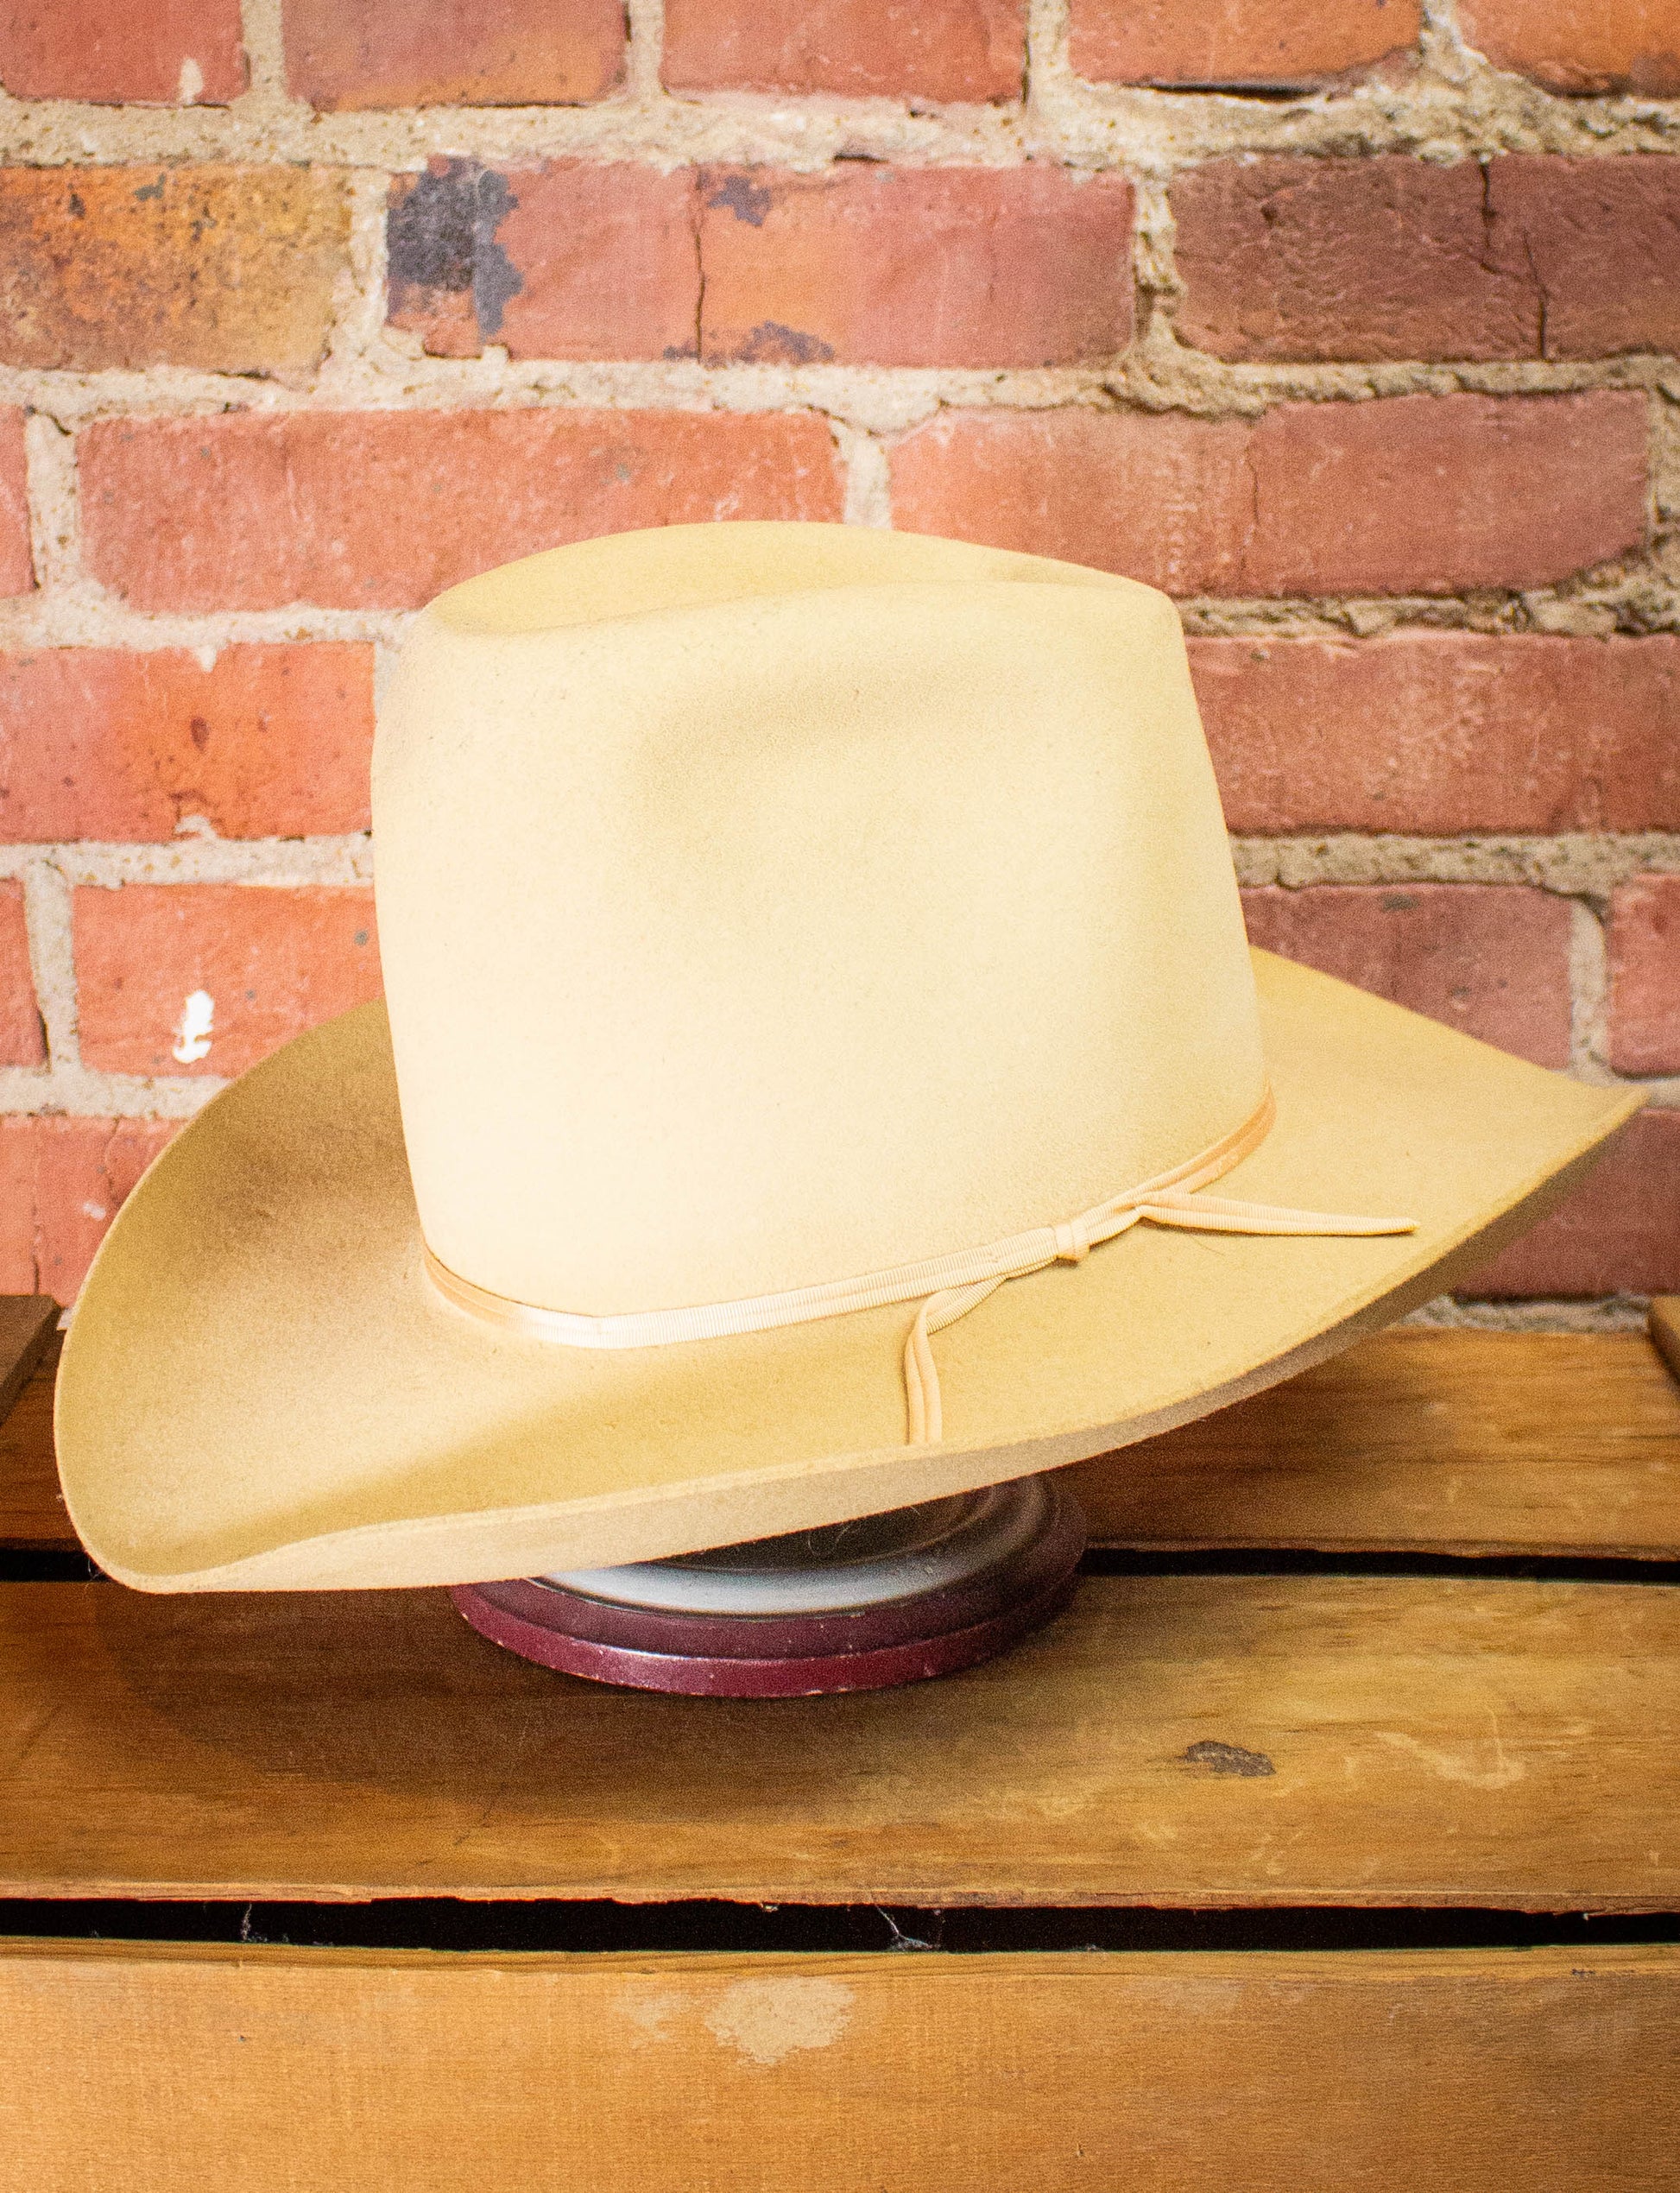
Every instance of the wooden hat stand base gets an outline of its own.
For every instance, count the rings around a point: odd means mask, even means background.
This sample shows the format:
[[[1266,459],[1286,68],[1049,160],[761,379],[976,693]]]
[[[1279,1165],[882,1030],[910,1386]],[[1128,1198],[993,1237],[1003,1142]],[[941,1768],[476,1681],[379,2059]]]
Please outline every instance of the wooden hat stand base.
[[[885,1687],[946,1674],[992,1656],[1058,1613],[1071,1596],[1086,1536],[1085,1518],[1060,1476],[1034,1477],[835,1526],[654,1562],[454,1588],[452,1596],[466,1621],[490,1640],[548,1668],[618,1685],[685,1694],[747,1697],[806,1696]]]

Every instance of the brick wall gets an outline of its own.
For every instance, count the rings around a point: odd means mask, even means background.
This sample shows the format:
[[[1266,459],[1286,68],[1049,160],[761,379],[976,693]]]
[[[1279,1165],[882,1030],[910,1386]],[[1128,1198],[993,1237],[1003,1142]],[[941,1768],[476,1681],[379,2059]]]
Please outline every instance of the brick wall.
[[[0,1283],[72,1294],[104,1223],[175,1122],[293,1031],[377,991],[364,777],[375,687],[407,610],[473,569],[562,540],[669,520],[779,515],[942,530],[1131,572],[1179,598],[1256,938],[1555,1067],[1649,1082],[1658,1101],[1571,1208],[1506,1255],[1475,1292],[1551,1302],[1546,1315],[1680,1283],[1680,43],[1672,0],[59,0],[0,9]]]

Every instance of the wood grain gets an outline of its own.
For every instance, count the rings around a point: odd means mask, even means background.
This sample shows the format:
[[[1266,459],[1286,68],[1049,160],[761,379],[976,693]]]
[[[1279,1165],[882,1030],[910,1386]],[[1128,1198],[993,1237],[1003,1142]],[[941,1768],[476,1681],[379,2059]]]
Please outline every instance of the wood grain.
[[[1283,1546],[1673,1558],[1680,1552],[1680,1388],[1645,1337],[1400,1329],[1377,1337],[1286,1383],[1180,1430],[1077,1468],[1071,1473],[1099,1545],[1136,1546]]]
[[[0,1423],[0,1546],[73,1551],[78,1544],[60,1495],[53,1440],[53,1393],[62,1337],[50,1328],[40,1358]]]
[[[405,2192],[838,2193],[1127,2188],[1127,2193],[1291,2193],[1437,2187],[1473,2193],[1544,2187],[1658,2193],[1680,2183],[1680,1950],[1661,1948],[1459,1953],[1173,1955],[495,1956],[28,1943],[0,1947],[0,2108],[9,2183],[51,2193],[290,2193],[305,2185],[401,2186]]]
[[[9,1412],[41,1360],[48,1342],[55,1337],[60,1307],[49,1296],[0,1296],[0,1417]]]
[[[1650,1343],[1638,1336],[1558,1336],[1412,1330],[1376,1336],[1330,1363],[1179,1431],[1081,1466],[1073,1473],[1097,1545],[1310,1547],[1674,1558],[1680,1553],[1680,1390]],[[52,1549],[76,1544],[60,1496],[52,1444],[52,1387],[57,1337],[0,1434],[0,1545]]]
[[[442,1592],[145,1597],[103,1583],[0,1587],[0,1894],[307,1898],[401,1894],[837,1903],[1495,1905],[1545,1910],[1672,1909],[1680,1904],[1680,1748],[1673,1741],[1680,1588],[1477,1580],[1088,1577],[1069,1613],[985,1667],[900,1691],[774,1703],[670,1698],[572,1681],[519,1661],[468,1631]]]

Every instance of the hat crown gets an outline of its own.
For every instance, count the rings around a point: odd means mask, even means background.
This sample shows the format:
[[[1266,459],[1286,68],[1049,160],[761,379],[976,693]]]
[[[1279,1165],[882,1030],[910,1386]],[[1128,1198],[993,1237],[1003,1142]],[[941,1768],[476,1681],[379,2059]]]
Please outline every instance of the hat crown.
[[[597,1317],[739,1300],[944,1255],[1064,1218],[1198,1153],[1252,1115],[1265,1084],[1253,978],[1222,816],[1172,604],[1146,587],[1040,559],[862,529],[757,524],[675,528],[577,545],[488,574],[442,597],[411,627],[380,721],[373,782],[380,937],[408,1160],[426,1241],[452,1272],[509,1299]]]

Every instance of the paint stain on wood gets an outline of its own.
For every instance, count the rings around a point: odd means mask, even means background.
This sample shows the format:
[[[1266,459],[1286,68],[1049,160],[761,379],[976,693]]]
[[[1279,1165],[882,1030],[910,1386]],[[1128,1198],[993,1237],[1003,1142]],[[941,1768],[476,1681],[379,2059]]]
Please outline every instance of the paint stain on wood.
[[[841,2037],[853,2015],[854,1990],[849,1985],[827,1979],[790,1978],[746,1980],[728,1987],[704,2022],[717,2040],[761,2065],[774,2065],[796,2051],[827,2048]]]

